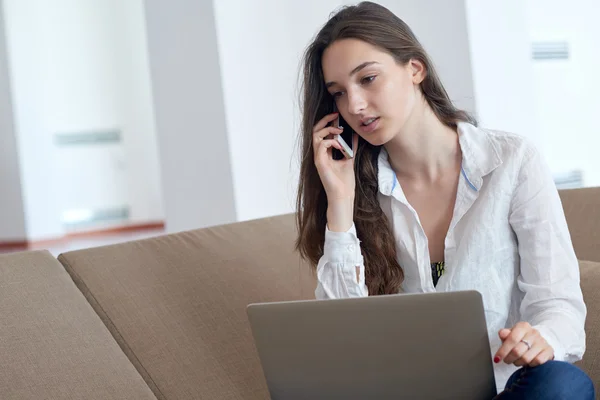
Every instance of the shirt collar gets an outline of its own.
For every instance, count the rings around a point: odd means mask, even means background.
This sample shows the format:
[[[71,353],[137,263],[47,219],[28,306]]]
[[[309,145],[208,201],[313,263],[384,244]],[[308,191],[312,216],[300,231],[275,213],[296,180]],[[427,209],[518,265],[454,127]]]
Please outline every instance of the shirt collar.
[[[467,122],[458,122],[457,127],[462,154],[462,161],[461,172],[465,179],[466,184],[473,190],[477,191],[481,188],[483,181],[483,177],[490,173],[502,163],[497,149],[490,137],[490,133]],[[383,195],[390,196],[399,185],[398,184],[395,173],[390,165],[387,152],[382,145],[378,160],[378,178],[379,190]]]
[[[379,190],[383,195],[390,196],[397,185],[397,181],[395,173],[391,167],[388,158],[388,153],[382,145],[378,158],[378,182]]]

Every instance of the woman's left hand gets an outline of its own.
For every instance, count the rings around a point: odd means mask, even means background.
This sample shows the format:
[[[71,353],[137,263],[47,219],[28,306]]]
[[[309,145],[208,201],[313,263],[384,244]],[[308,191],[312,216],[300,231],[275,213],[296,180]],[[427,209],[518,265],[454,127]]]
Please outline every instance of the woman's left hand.
[[[499,331],[499,336],[503,343],[494,358],[494,362],[498,363],[503,360],[506,364],[513,364],[519,367],[526,366],[534,367],[542,364],[554,358],[554,350],[546,341],[536,329],[526,322],[519,322],[511,329],[503,329]]]

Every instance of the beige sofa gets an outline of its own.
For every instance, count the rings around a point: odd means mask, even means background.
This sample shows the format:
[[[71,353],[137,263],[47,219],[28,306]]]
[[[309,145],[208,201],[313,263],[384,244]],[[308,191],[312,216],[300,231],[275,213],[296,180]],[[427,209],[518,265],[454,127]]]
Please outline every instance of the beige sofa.
[[[314,276],[293,250],[295,222],[292,214],[61,254],[57,260],[45,251],[0,255],[0,359],[3,363],[0,373],[0,398],[10,399],[267,399],[268,393],[247,320],[245,306],[251,302],[303,299],[313,298],[315,284]],[[563,191],[561,195],[577,254],[581,262],[582,285],[589,312],[587,323],[588,351],[580,364],[600,386],[600,262],[599,233],[596,227],[600,219],[600,188]]]

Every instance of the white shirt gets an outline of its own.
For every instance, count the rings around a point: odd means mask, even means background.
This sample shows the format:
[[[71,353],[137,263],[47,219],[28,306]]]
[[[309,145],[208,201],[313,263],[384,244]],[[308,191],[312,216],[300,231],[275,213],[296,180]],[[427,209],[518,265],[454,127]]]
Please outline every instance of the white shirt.
[[[462,152],[462,165],[453,217],[445,241],[445,271],[434,288],[431,272],[428,241],[415,210],[408,202],[389,163],[386,151],[382,148],[378,161],[379,202],[390,223],[395,237],[398,261],[404,270],[405,278],[401,290],[406,293],[441,292],[464,290],[477,290],[482,294],[492,355],[500,348],[499,329],[512,327],[519,321],[530,322],[555,350],[555,360],[574,362],[582,358],[585,348],[584,323],[587,311],[581,292],[578,262],[574,252],[559,196],[551,174],[541,156],[532,145],[520,136],[479,128],[467,123],[458,123],[459,142]],[[348,232],[332,232],[326,227],[324,253],[317,266],[318,284],[315,293],[318,299],[368,296],[359,239],[354,225]],[[503,363],[493,365],[499,393],[517,367]],[[358,283],[356,266],[360,267]]]

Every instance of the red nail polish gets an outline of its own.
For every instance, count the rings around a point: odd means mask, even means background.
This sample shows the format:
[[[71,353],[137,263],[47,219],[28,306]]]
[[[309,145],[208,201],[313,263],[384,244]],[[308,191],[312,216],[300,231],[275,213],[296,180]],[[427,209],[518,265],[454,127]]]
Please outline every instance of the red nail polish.
[[[494,361],[495,363],[499,363],[500,361],[500,359],[497,355],[495,358],[494,356]]]

